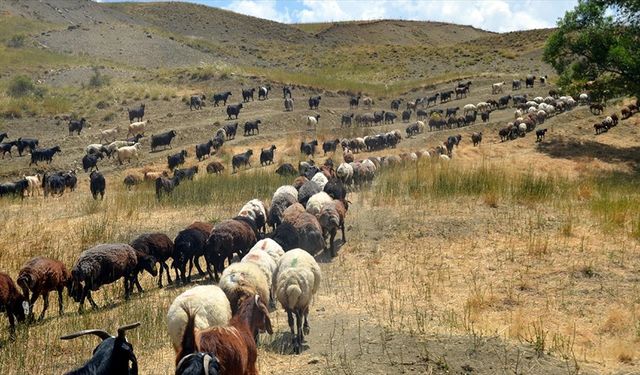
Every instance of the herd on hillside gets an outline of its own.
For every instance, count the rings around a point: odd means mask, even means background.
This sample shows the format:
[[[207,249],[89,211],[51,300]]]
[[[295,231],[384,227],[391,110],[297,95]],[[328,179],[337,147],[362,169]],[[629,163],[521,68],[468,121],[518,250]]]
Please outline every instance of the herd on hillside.
[[[124,296],[127,300],[135,290],[143,292],[138,278],[144,271],[158,278],[158,287],[162,287],[163,273],[169,283],[190,284],[194,265],[201,276],[217,284],[196,286],[177,296],[167,312],[167,328],[176,356],[176,374],[256,373],[257,342],[260,332],[273,333],[269,316],[277,300],[287,313],[293,351],[300,353],[309,330],[309,307],[320,285],[321,271],[313,257],[323,252],[334,258],[338,248],[335,238],[339,231],[345,243],[345,220],[349,205],[347,191],[371,184],[378,172],[386,167],[423,158],[450,160],[463,135],[452,135],[433,149],[379,157],[357,158],[362,153],[397,147],[403,136],[399,129],[363,137],[324,140],[321,146],[324,155],[333,155],[341,147],[344,160],[336,166],[331,158],[319,165],[313,159],[320,148],[317,139],[300,143],[300,153],[308,158],[296,166],[286,163],[280,164],[274,172],[292,179],[291,185],[282,186],[275,191],[268,207],[260,198],[247,202],[235,217],[216,224],[196,221],[178,233],[173,240],[163,233],[144,233],[127,243],[101,244],[82,252],[70,270],[61,261],[44,257],[31,258],[20,270],[15,281],[7,273],[0,273],[0,308],[5,310],[9,319],[10,335],[14,337],[16,321],[35,321],[33,307],[40,296],[45,303],[39,319],[44,319],[50,292],[57,291],[59,311],[63,315],[63,295],[65,288],[82,312],[85,300],[97,309],[91,293],[122,278],[124,285]],[[391,100],[391,110],[360,114],[346,113],[341,115],[341,127],[366,126],[395,122],[401,107],[400,120],[406,123],[405,137],[414,137],[422,132],[474,125],[478,116],[486,123],[493,111],[513,108],[515,119],[497,133],[502,141],[516,139],[536,129],[536,140],[541,142],[547,130],[535,128],[548,118],[583,104],[596,116],[604,112],[603,103],[590,103],[588,93],[575,98],[561,95],[553,88],[545,98],[513,93],[475,104],[439,109],[430,106],[465,98],[472,88],[472,82],[460,82],[452,89],[411,101]],[[118,139],[124,130],[117,127],[100,131],[100,143],[87,145],[82,167],[89,176],[89,187],[94,199],[105,197],[106,181],[97,164],[107,158],[113,158],[120,164],[139,158],[142,153],[141,141],[152,122],[144,119],[146,106],[142,105],[128,111],[129,124],[124,139]],[[137,363],[133,348],[126,340],[126,331],[140,326],[135,323],[118,328],[116,337],[100,330],[81,331],[61,338],[67,340],[89,334],[102,338],[92,356],[78,372],[96,374],[137,373]],[[78,180],[77,171],[71,170],[25,176],[19,181],[0,184],[0,195],[61,195],[67,190],[75,190]],[[197,175],[199,167],[181,168],[189,154],[186,149],[167,156],[168,171],[146,172],[143,177],[128,174],[123,182],[129,189],[147,180],[154,183],[158,199]],[[40,148],[38,139],[20,137],[14,141],[0,143],[3,156],[16,146],[19,156],[29,150],[31,156],[30,164],[50,163],[60,147]],[[228,123],[215,131],[212,138],[195,146],[195,156],[199,162],[218,152],[225,143],[235,138],[239,125],[238,121]],[[243,103],[227,105],[231,91],[209,96],[214,106],[226,105],[228,119],[237,119],[244,105],[249,105],[257,91],[259,100],[269,100],[270,86],[242,90]],[[171,130],[150,136],[150,151],[170,146],[178,132]],[[232,172],[250,166],[254,151],[250,149],[231,158]],[[614,113],[593,126],[597,135],[616,126],[620,118]],[[349,108],[371,108],[375,103],[372,97],[355,96],[349,99]],[[260,150],[260,165],[273,164],[276,145]],[[293,87],[284,86],[283,93],[285,111],[294,111]],[[244,122],[244,136],[258,134],[262,122],[258,119]],[[187,102],[191,110],[198,110],[207,104],[205,95],[194,95]],[[69,133],[80,134],[88,122],[84,119],[69,121]],[[208,173],[222,173],[226,167],[219,161],[212,161],[205,167]],[[638,112],[638,102],[622,108],[621,118],[625,119]],[[304,117],[306,127],[315,129],[320,120],[320,114]],[[313,96],[308,99],[309,110],[319,109],[322,96]],[[505,81],[491,85],[492,95],[503,93]],[[474,132],[470,137],[474,147],[482,143],[482,132]],[[535,76],[524,79],[525,88],[534,87]],[[512,82],[512,91],[522,90],[522,80]],[[1,133],[0,142],[7,138],[7,133]],[[201,257],[205,262],[204,270],[200,264]],[[171,280],[171,268],[176,274]]]

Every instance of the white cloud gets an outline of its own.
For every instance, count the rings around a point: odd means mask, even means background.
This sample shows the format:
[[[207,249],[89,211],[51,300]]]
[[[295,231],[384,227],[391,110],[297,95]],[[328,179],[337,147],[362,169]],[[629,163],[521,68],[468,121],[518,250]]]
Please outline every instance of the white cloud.
[[[260,18],[267,19],[284,23],[291,23],[292,19],[289,13],[288,9],[280,10],[277,9],[277,4],[276,0],[234,0],[226,6],[224,8],[235,12]]]

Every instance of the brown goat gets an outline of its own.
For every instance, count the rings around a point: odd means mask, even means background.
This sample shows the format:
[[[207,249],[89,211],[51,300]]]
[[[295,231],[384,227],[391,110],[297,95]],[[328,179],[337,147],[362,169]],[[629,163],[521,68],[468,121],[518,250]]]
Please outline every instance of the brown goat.
[[[70,288],[71,275],[63,263],[59,261],[43,257],[37,257],[28,261],[21,269],[18,276],[17,281],[18,286],[22,289],[25,299],[29,300],[30,314],[32,317],[34,305],[39,296],[42,295],[44,304],[39,320],[43,319],[49,304],[49,292],[56,290],[58,294],[59,314],[62,315],[64,311],[63,304],[63,292],[65,287]],[[31,299],[28,298],[31,291]]]
[[[168,236],[163,233],[148,233],[140,235],[130,243],[133,248],[142,253],[152,257],[160,264],[160,268],[158,282],[158,286],[162,289],[162,278],[163,270],[166,270],[167,280],[168,284],[172,283],[168,266],[165,262],[173,256],[174,248],[174,243]]]
[[[261,330],[265,330],[271,335],[273,331],[266,304],[257,295],[253,298],[246,298],[241,305],[237,313],[232,318],[227,327],[214,327],[199,331],[194,330],[195,316],[188,312],[188,321],[183,336],[181,349],[176,358],[176,364],[180,364],[183,359],[191,354],[199,352],[210,353],[216,358],[219,364],[221,374],[232,375],[257,375],[258,371],[256,366],[257,356],[256,339],[252,333]],[[199,360],[195,355],[184,360]]]
[[[24,297],[17,288],[10,276],[8,274],[0,272],[0,311],[3,310],[6,312],[9,322],[10,328],[10,337],[15,338],[15,322],[16,318],[19,322],[23,322],[28,312],[28,303]]]

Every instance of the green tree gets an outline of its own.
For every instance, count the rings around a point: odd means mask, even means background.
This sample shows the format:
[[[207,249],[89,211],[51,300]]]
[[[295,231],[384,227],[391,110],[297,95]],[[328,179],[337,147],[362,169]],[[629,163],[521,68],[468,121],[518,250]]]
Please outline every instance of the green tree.
[[[640,0],[580,0],[574,10],[567,12],[563,18],[558,21],[558,29],[547,40],[543,60],[554,67],[560,76],[559,85],[573,94],[588,88],[596,100],[622,95],[640,95]]]
[[[7,94],[13,97],[21,97],[26,96],[31,94],[36,90],[35,86],[29,77],[22,75],[18,75],[12,79],[8,86],[7,90]]]

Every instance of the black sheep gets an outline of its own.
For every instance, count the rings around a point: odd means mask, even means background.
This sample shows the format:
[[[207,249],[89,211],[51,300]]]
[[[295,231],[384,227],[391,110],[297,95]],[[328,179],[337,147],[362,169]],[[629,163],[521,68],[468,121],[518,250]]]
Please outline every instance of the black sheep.
[[[240,112],[240,111],[243,107],[242,103],[238,103],[240,104],[232,105],[228,105],[226,110],[229,120],[233,115],[237,119]]]
[[[142,234],[129,243],[136,251],[151,257],[160,265],[160,270],[158,280],[158,286],[162,289],[162,277],[163,271],[166,271],[167,281],[168,285],[172,283],[169,267],[166,263],[168,259],[173,257],[174,253],[174,243],[168,236],[163,233],[154,232]]]
[[[151,150],[153,151],[158,147],[163,146],[169,146],[171,149],[171,142],[173,138],[177,135],[175,131],[174,130],[170,130],[170,131],[157,135],[152,135],[151,138]]]
[[[275,154],[276,146],[274,145],[270,145],[272,146],[267,149],[261,149],[260,160],[261,165],[273,164],[274,152]]]
[[[129,117],[130,123],[132,123],[135,121],[133,120],[142,121],[144,116],[145,110],[145,103],[141,104],[139,108],[132,109],[128,109],[127,108]]]
[[[333,198],[333,199],[344,200],[346,199],[347,192],[345,187],[341,180],[335,178],[331,178],[325,185],[323,191]]]
[[[184,164],[185,160],[185,157],[188,156],[186,150],[183,150],[178,153],[171,155],[167,156],[168,167],[170,171],[174,169],[178,166]]]
[[[78,136],[86,123],[86,119],[85,118],[81,118],[78,122],[78,120],[70,120],[68,127],[69,133],[71,136],[73,132],[77,132]]]
[[[106,186],[106,182],[104,176],[98,171],[93,171],[90,175],[90,190],[94,199],[96,201],[99,194],[101,201],[104,197]]]
[[[213,95],[214,105],[214,106],[218,106],[220,101],[223,101],[223,105],[226,105],[227,99],[228,101],[229,96],[232,96],[232,93],[230,91],[226,91],[228,92],[217,93]]]

